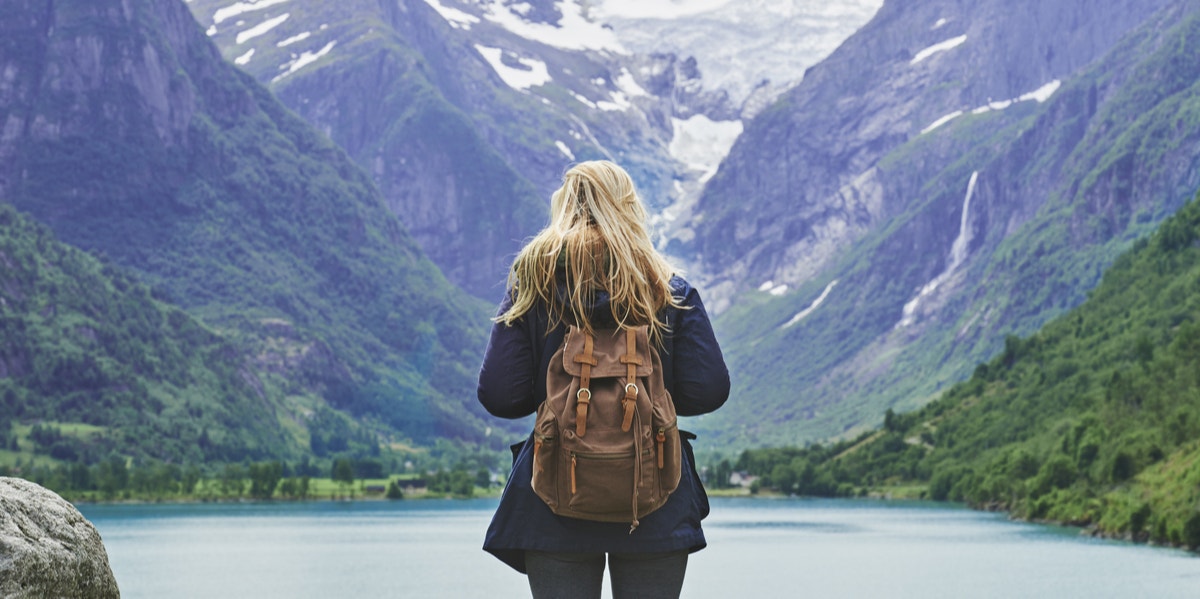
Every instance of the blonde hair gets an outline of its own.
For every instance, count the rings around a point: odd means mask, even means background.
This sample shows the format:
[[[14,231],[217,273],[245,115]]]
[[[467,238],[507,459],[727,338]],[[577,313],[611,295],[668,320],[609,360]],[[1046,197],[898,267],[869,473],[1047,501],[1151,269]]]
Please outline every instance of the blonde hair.
[[[646,227],[647,213],[627,172],[610,161],[593,161],[577,164],[564,175],[562,186],[552,195],[550,224],[532,239],[518,254],[509,272],[508,285],[514,296],[512,307],[494,319],[510,326],[541,301],[548,306],[551,329],[569,317],[572,324],[592,332],[589,309],[598,291],[607,291],[613,316],[620,329],[646,324],[650,326],[651,336],[659,340],[668,327],[660,315],[667,306],[680,307],[671,292],[670,280],[675,270],[654,248]],[[560,300],[558,272],[564,270],[566,285],[566,305]]]

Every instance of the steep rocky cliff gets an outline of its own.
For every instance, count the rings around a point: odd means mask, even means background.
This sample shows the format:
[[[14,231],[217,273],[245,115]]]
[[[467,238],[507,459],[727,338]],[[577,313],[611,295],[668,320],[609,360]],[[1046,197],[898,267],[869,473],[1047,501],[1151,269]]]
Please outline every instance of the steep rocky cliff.
[[[61,239],[132,269],[164,297],[237,338],[250,350],[245,359],[261,392],[286,405],[301,423],[327,405],[367,419],[381,433],[428,439],[437,436],[482,439],[486,428],[473,396],[473,375],[481,352],[487,308],[465,297],[444,279],[385,205],[370,179],[341,150],[287,110],[251,78],[224,61],[182,1],[120,0],[85,1],[16,0],[6,3],[0,26],[0,107],[0,196],[53,228]]]
[[[511,164],[533,160],[549,175],[561,170],[547,159],[562,156],[549,140],[539,154],[511,154],[491,143],[463,108],[452,103],[439,85],[457,71],[486,81],[485,65],[469,60],[451,67],[431,61],[416,44],[437,24],[448,27],[425,3],[359,0],[336,3],[306,2],[232,4],[228,2],[199,0],[190,4],[214,42],[222,45],[234,61],[274,91],[282,101],[344,148],[374,178],[390,210],[400,218],[420,245],[449,278],[472,293],[493,301],[500,296],[506,267],[524,237],[539,229],[546,219],[537,188]],[[451,60],[440,47],[433,58]],[[449,97],[463,97],[459,89],[451,88]],[[513,107],[514,115],[529,112]],[[517,96],[502,101],[522,102]]]
[[[702,198],[696,246],[713,272],[718,305],[731,306],[718,322],[739,376],[738,396],[754,399],[707,421],[713,433],[729,433],[748,443],[820,438],[879,421],[886,407],[915,408],[1003,347],[1005,335],[1026,333],[1082,300],[1115,255],[1179,207],[1200,185],[1195,61],[1189,59],[1200,7],[1195,3],[1058,3],[1020,8],[982,3],[966,13],[956,5],[927,2],[885,5],[876,19],[749,127]]]
[[[877,197],[874,168],[887,153],[920,136],[925,129],[949,115],[1019,98],[1070,76],[1108,51],[1121,35],[1166,3],[1162,0],[1087,2],[958,2],[931,0],[919,2],[886,2],[875,17],[828,58],[809,70],[803,82],[750,124],[702,196],[696,209],[696,242],[690,246],[711,282],[722,285],[724,296],[754,288],[767,280],[795,285],[821,271],[848,244],[905,209],[912,196]]]

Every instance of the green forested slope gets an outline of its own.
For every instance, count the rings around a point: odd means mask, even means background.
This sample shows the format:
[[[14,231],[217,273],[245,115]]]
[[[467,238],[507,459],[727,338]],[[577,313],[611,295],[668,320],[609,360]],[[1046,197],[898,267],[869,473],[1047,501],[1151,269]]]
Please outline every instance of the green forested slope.
[[[850,493],[857,488],[914,483],[928,485],[928,496],[1008,509],[1017,516],[1096,526],[1106,533],[1200,546],[1200,199],[1195,199],[1171,218],[1154,234],[1118,259],[1086,301],[1028,338],[1009,337],[1000,356],[977,367],[973,376],[918,412],[905,415],[888,414],[883,430],[829,447],[751,451],[743,454],[741,466],[766,476],[765,484],[785,491],[821,495]]]
[[[51,233],[5,204],[0,204],[0,451],[31,450],[68,462],[97,462],[113,450],[130,456],[179,462],[230,461],[295,456],[300,450],[299,440],[283,428],[276,408],[243,379],[241,350],[182,311],[152,298],[149,289],[121,270],[57,241]],[[49,434],[33,435],[27,448],[17,442],[13,422],[57,422]]]
[[[248,380],[316,438],[325,438],[327,408],[350,414],[385,440],[427,442],[439,437],[482,441],[488,426],[474,398],[474,382],[490,309],[451,286],[384,205],[369,177],[329,140],[286,109],[259,84],[224,61],[181,1],[68,1],[51,3],[22,0],[8,3],[0,25],[0,68],[12,75],[0,83],[0,119],[10,124],[0,146],[0,195],[52,229],[64,241],[130,269],[159,295],[219,330],[243,348]]]

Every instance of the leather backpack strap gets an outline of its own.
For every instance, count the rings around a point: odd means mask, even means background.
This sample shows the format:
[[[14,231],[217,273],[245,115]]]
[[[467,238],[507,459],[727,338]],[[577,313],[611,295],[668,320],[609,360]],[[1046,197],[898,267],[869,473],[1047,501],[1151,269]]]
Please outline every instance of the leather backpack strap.
[[[626,354],[621,356],[620,362],[627,365],[627,375],[624,398],[621,400],[624,411],[622,423],[622,432],[628,432],[632,424],[638,389],[636,384],[637,376],[637,367],[642,364],[642,359],[637,355],[636,328],[626,329],[627,349]]]
[[[590,389],[591,368],[599,363],[593,354],[594,344],[594,336],[590,333],[585,332],[583,353],[577,354],[574,358],[574,362],[581,364],[580,386],[577,392],[576,415],[576,433],[579,438],[586,435],[586,424],[588,409],[592,395]]]

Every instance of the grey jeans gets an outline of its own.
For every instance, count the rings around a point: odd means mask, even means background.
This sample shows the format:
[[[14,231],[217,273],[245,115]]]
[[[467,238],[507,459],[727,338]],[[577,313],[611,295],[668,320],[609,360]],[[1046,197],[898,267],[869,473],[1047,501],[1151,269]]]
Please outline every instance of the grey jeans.
[[[605,553],[554,553],[527,551],[525,561],[533,599],[600,599],[606,558]],[[614,599],[663,598],[678,598],[681,591],[689,553],[685,551],[660,553],[607,554]]]

